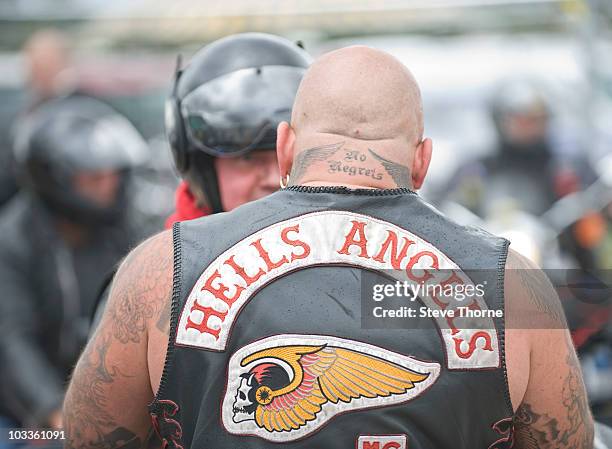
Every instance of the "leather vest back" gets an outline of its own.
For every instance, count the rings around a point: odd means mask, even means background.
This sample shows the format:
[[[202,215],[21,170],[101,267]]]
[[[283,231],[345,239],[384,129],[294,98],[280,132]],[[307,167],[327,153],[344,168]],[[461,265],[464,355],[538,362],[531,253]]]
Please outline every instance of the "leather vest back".
[[[169,447],[259,449],[275,447],[320,449],[333,448],[383,449],[502,448],[509,437],[511,408],[505,366],[503,315],[490,314],[476,322],[460,315],[449,316],[448,310],[458,311],[455,303],[445,301],[439,290],[419,290],[412,301],[381,299],[384,282],[388,289],[408,285],[471,286],[483,289],[463,302],[464,310],[504,311],[503,278],[508,242],[483,231],[456,225],[407,189],[378,190],[293,186],[232,211],[178,224],[174,227],[175,259],[170,341],[159,391],[150,409],[155,427]],[[417,315],[402,317],[402,311],[412,307]],[[433,311],[421,317],[420,310]]]

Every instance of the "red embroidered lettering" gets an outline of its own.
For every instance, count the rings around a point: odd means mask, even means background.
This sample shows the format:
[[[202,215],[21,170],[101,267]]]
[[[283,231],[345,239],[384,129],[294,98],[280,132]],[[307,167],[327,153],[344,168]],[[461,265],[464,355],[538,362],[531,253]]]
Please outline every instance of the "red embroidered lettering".
[[[470,358],[473,354],[477,348],[476,344],[477,340],[481,338],[485,340],[485,345],[481,348],[484,350],[493,351],[491,343],[491,337],[488,332],[481,331],[475,333],[471,338],[469,344],[469,349],[465,352],[461,350],[461,344],[464,340],[460,338],[453,338],[455,345],[455,349],[456,353],[460,358],[465,359]]]
[[[295,260],[307,258],[311,251],[309,244],[302,241],[295,239],[291,239],[287,236],[289,232],[294,232],[299,233],[299,224],[285,228],[281,232],[281,238],[284,243],[297,247],[301,247],[303,250],[302,254],[298,254],[292,253],[291,258],[291,263]]]
[[[234,256],[232,254],[224,263],[227,265],[231,266],[234,270],[245,282],[248,288],[252,283],[256,282],[259,278],[265,274],[264,270],[260,268],[259,272],[255,276],[251,276],[247,274],[245,268],[241,266],[234,260]]]
[[[224,294],[230,289],[220,282],[218,287],[214,287],[212,284],[214,280],[221,277],[218,270],[215,271],[207,280],[205,284],[202,288],[202,291],[207,291],[211,293],[218,299],[222,301],[227,304],[228,308],[231,308],[232,304],[237,300],[242,292],[245,288],[241,286],[236,285],[236,291],[233,296],[229,297]]]
[[[380,443],[378,442],[373,442],[365,441],[364,443],[363,441],[362,449],[379,449],[380,447]]]
[[[261,239],[259,239],[250,244],[250,245],[256,248],[260,256],[266,264],[268,271],[275,269],[289,262],[286,256],[283,256],[278,262],[273,262],[270,258],[269,254],[263,247],[261,243]]]
[[[200,324],[196,323],[191,319],[191,315],[189,316],[186,324],[185,329],[193,328],[197,330],[201,333],[207,333],[213,335],[214,339],[218,339],[221,328],[217,329],[213,329],[208,326],[208,319],[212,316],[216,316],[223,322],[228,312],[219,312],[212,308],[199,305],[196,301],[190,310],[190,312],[197,310],[203,313],[204,315]]]
[[[432,263],[431,268],[438,270],[439,268],[439,264],[438,257],[433,252],[429,251],[421,251],[412,257],[408,263],[406,270],[408,277],[416,282],[425,282],[434,276],[424,269],[425,273],[422,277],[416,276],[412,273],[414,265],[416,265],[422,257],[427,256],[431,257]]]
[[[372,436],[360,436],[358,439],[357,449],[407,449],[407,440],[405,435],[374,435]]]
[[[357,256],[364,258],[369,258],[367,251],[367,240],[365,234],[365,227],[366,223],[354,220],[350,221],[353,225],[351,229],[345,238],[345,243],[341,250],[337,251],[340,254],[349,255],[349,248],[354,245],[360,247],[360,252]],[[356,234],[358,234],[358,240],[355,239]]]
[[[387,230],[388,235],[382,246],[380,252],[372,259],[383,264],[385,261],[385,256],[388,249],[391,248],[390,254],[391,264],[394,269],[399,270],[402,262],[405,257],[410,246],[416,242],[410,240],[405,237],[403,239],[404,243],[398,256],[398,237],[396,233],[390,230]]]

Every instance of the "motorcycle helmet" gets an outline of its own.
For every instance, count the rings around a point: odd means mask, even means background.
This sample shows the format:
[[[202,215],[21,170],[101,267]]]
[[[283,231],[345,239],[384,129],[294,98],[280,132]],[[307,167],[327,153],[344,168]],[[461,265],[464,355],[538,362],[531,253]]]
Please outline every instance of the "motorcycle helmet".
[[[183,70],[178,66],[172,91],[166,105],[166,131],[177,170],[191,183],[196,182],[205,195],[213,213],[223,211],[214,163],[214,157],[237,157],[256,149],[275,149],[277,127],[280,122],[290,120],[292,106],[300,81],[310,62],[310,57],[301,47],[281,37],[259,33],[243,33],[223,38],[201,49]]]
[[[74,222],[91,225],[112,223],[122,216],[126,206],[126,186],[130,171],[145,160],[147,153],[146,143],[129,121],[108,106],[92,98],[81,96],[73,96],[48,101],[24,118],[17,128],[14,149],[14,157],[19,178],[24,186],[40,199],[52,214],[66,218]],[[80,193],[74,182],[75,176],[80,173],[97,172],[106,170],[117,171],[120,175],[120,183],[115,200],[111,205],[101,206]]]
[[[491,115],[503,148],[511,151],[515,151],[524,156],[530,153],[536,155],[546,150],[547,129],[550,116],[550,110],[547,98],[534,80],[516,79],[504,80],[496,90],[491,102]],[[533,150],[529,152],[524,150]]]

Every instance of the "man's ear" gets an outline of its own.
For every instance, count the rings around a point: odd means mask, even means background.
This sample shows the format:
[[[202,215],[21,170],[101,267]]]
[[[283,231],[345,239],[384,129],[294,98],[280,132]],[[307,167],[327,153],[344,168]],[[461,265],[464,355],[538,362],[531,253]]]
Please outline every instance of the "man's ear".
[[[282,179],[285,179],[286,175],[290,173],[293,162],[295,138],[295,133],[288,122],[282,121],[277,128],[277,136],[276,149],[280,175]]]
[[[432,142],[430,138],[425,138],[422,142],[418,144],[415,150],[411,175],[412,179],[412,185],[414,190],[420,189],[424,181],[431,161],[432,153]]]

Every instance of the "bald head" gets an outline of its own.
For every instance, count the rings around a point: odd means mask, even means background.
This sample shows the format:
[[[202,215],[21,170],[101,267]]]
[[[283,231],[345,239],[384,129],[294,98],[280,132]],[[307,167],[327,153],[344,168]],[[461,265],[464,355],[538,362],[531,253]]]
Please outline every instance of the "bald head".
[[[70,65],[70,54],[68,42],[65,36],[57,30],[51,29],[44,29],[35,33],[29,38],[24,47],[26,59],[28,66],[31,86],[36,90],[39,96],[44,97],[53,96],[58,86],[58,78]]]
[[[278,130],[277,150],[281,174],[289,175],[291,184],[332,185],[344,185],[350,187],[386,188],[405,187],[415,189],[420,188],[428,167],[431,154],[431,141],[423,138],[423,119],[421,95],[417,83],[408,69],[394,57],[384,52],[363,46],[352,46],[328,53],[316,60],[306,72],[298,90],[292,111],[291,125],[282,122]]]
[[[300,139],[300,133],[330,133],[356,139],[371,140],[401,139],[408,143],[416,144],[422,138],[423,128],[422,106],[420,93],[417,83],[408,69],[394,57],[384,52],[363,46],[352,46],[328,53],[317,60],[306,73],[298,91],[293,110],[292,125]]]

